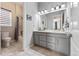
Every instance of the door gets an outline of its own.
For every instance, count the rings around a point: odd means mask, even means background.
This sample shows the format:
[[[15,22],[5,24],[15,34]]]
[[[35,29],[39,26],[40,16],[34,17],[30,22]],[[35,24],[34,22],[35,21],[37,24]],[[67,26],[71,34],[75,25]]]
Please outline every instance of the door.
[[[40,45],[39,37],[38,33],[35,33],[34,31],[33,36],[34,44],[39,45]]]
[[[69,46],[70,42],[69,39],[63,38],[56,38],[57,42],[58,42],[56,46],[57,46],[57,49],[56,50],[60,52],[65,54],[66,55],[70,55],[70,44]]]

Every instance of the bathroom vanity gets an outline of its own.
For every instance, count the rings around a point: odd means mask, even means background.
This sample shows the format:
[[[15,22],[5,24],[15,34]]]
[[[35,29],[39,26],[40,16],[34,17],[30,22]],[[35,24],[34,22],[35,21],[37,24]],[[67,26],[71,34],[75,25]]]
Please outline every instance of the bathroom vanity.
[[[66,55],[70,55],[70,40],[71,34],[63,32],[59,32],[55,31],[57,32],[53,31],[34,31],[33,36],[34,44],[42,47],[47,48],[51,50],[56,51],[62,53]]]
[[[38,29],[36,31],[34,30],[33,34],[33,38],[34,44],[42,47],[47,48],[51,50],[59,52],[64,54],[65,55],[70,55],[70,44],[71,36],[72,36],[69,30],[70,26],[69,28],[69,21],[68,21],[70,16],[69,15],[68,13],[69,9],[68,8],[64,8],[64,9],[59,10],[45,14],[39,15],[40,18],[37,25],[38,25]]]

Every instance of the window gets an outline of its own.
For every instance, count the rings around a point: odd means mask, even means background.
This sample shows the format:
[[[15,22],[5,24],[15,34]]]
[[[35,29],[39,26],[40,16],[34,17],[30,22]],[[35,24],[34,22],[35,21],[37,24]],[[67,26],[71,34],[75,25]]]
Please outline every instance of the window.
[[[12,24],[12,15],[11,11],[3,8],[0,8],[0,26],[11,26]]]

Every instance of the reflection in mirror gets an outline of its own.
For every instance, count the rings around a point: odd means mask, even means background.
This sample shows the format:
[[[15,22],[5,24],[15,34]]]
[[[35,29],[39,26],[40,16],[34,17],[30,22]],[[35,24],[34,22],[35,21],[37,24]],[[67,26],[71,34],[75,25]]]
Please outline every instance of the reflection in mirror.
[[[53,30],[61,30],[61,19],[59,15],[57,18],[57,15],[55,19],[53,19]]]
[[[41,17],[41,21],[40,26],[43,26],[41,28],[44,30],[60,30],[58,31],[63,30],[64,22],[64,18],[65,14],[64,16],[64,11],[60,11],[60,12],[51,13],[44,15],[39,16]]]
[[[57,22],[55,22],[55,30],[57,30]]]

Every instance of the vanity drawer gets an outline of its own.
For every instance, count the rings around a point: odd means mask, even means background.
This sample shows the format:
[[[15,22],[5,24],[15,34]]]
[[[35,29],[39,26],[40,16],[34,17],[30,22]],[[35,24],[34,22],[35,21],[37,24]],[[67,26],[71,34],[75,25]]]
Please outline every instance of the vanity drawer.
[[[67,35],[65,34],[53,33],[48,33],[47,36],[56,37],[63,38],[67,38]]]
[[[46,36],[46,33],[44,33],[40,32],[40,33],[37,34],[41,36]]]
[[[37,35],[41,35],[40,36],[44,35],[45,37],[46,33],[40,32],[33,32]]]
[[[56,49],[56,45],[55,44],[47,43],[47,48],[51,50],[55,50]]]
[[[39,35],[39,33],[38,32],[34,32],[34,35]]]
[[[45,41],[46,43],[46,36],[40,36],[39,40],[40,38],[40,41]]]
[[[40,46],[45,47],[46,47],[46,42],[42,41],[40,41]]]
[[[56,39],[53,37],[48,36],[47,39],[48,44],[49,43],[53,43],[56,44]]]

